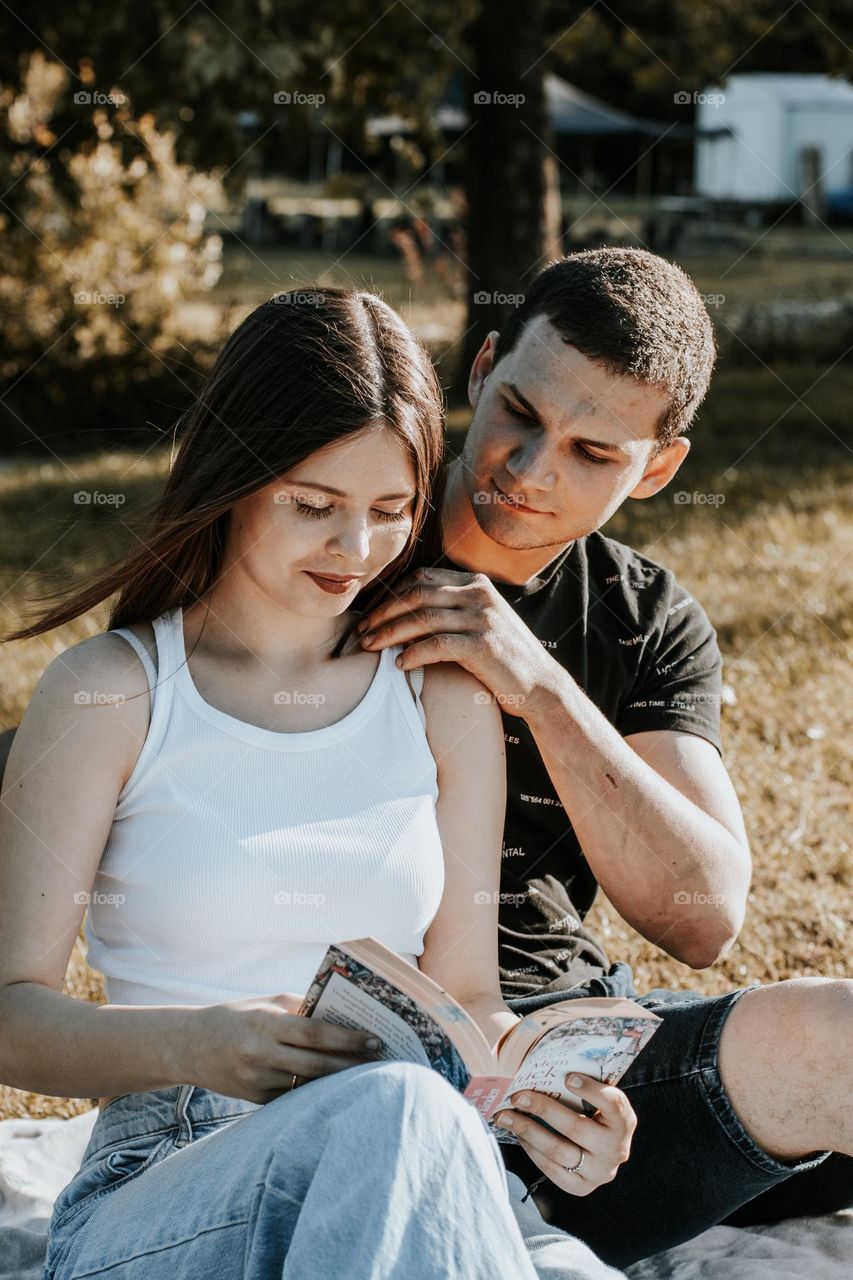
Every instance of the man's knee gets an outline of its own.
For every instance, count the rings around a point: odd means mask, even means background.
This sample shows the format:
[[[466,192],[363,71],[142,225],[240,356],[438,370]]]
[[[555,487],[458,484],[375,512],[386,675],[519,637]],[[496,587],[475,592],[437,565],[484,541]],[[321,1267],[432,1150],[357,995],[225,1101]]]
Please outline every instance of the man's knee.
[[[723,1068],[726,1060],[734,1061],[744,1055],[754,1062],[758,1058],[775,1059],[778,1065],[780,1053],[789,1061],[809,1055],[817,1064],[829,1040],[838,1043],[853,1034],[853,979],[816,977],[790,979],[759,987],[741,997],[733,1007],[723,1027],[720,1046],[720,1063]]]

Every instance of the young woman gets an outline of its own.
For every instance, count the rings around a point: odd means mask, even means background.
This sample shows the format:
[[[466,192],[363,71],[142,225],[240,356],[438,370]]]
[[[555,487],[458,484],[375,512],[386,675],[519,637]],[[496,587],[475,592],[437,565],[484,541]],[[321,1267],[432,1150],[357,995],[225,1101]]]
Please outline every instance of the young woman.
[[[441,393],[429,360],[395,312],[370,293],[326,290],[265,302],[229,337],[190,416],[149,531],[120,563],[94,576],[9,640],[45,632],[115,595],[108,631],[70,647],[49,665],[33,695],[8,758],[0,820],[0,1008],[2,1081],[46,1094],[100,1097],[100,1111],[80,1168],[58,1197],[51,1222],[45,1280],[74,1276],[346,1277],[535,1275],[510,1205],[498,1146],[473,1108],[426,1066],[369,1060],[382,1051],[360,1032],[298,1017],[296,1009],[330,941],[375,936],[433,977],[463,1003],[492,1042],[516,1017],[501,999],[497,976],[497,894],[505,786],[500,713],[475,679],[444,663],[408,676],[394,664],[400,648],[339,655],[358,614],[436,546],[435,496],[443,445]],[[86,904],[88,960],[106,976],[108,1003],[101,1007],[62,995],[63,977]]]

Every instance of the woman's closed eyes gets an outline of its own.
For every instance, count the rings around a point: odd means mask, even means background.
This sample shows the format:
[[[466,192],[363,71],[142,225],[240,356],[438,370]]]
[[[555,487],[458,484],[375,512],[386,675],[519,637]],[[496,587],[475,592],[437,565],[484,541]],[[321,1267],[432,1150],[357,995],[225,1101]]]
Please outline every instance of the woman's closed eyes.
[[[329,518],[334,508],[330,505],[323,507],[318,507],[295,500],[296,509],[299,513],[315,519]],[[389,521],[400,521],[407,518],[407,511],[391,512],[376,511],[376,515],[380,520]]]

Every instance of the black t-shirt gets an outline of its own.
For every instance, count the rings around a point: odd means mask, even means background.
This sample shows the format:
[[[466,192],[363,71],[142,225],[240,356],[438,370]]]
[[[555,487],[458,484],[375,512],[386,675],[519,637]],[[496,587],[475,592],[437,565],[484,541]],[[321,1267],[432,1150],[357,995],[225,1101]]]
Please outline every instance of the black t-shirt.
[[[649,730],[680,730],[696,733],[721,748],[720,729],[721,658],[715,632],[700,604],[679,586],[671,572],[624,545],[597,532],[577,540],[524,586],[495,582],[495,588],[622,736]],[[507,757],[507,799],[502,862],[500,921],[500,972],[506,998],[566,989],[610,969],[608,956],[582,923],[596,896],[598,885],[525,721],[502,711]],[[436,563],[448,569],[463,569],[445,555]]]

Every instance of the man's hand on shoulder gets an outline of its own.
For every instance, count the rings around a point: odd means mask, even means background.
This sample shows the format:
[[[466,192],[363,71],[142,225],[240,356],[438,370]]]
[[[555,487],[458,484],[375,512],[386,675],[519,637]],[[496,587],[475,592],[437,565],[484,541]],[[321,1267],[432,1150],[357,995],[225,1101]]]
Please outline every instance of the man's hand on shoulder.
[[[360,623],[362,647],[375,651],[400,642],[406,646],[400,665],[405,669],[442,662],[457,663],[478,679],[491,693],[505,712],[524,718],[530,702],[539,689],[567,677],[565,671],[548,655],[543,646],[484,574],[436,568],[416,569],[395,588],[395,598],[377,607]]]

